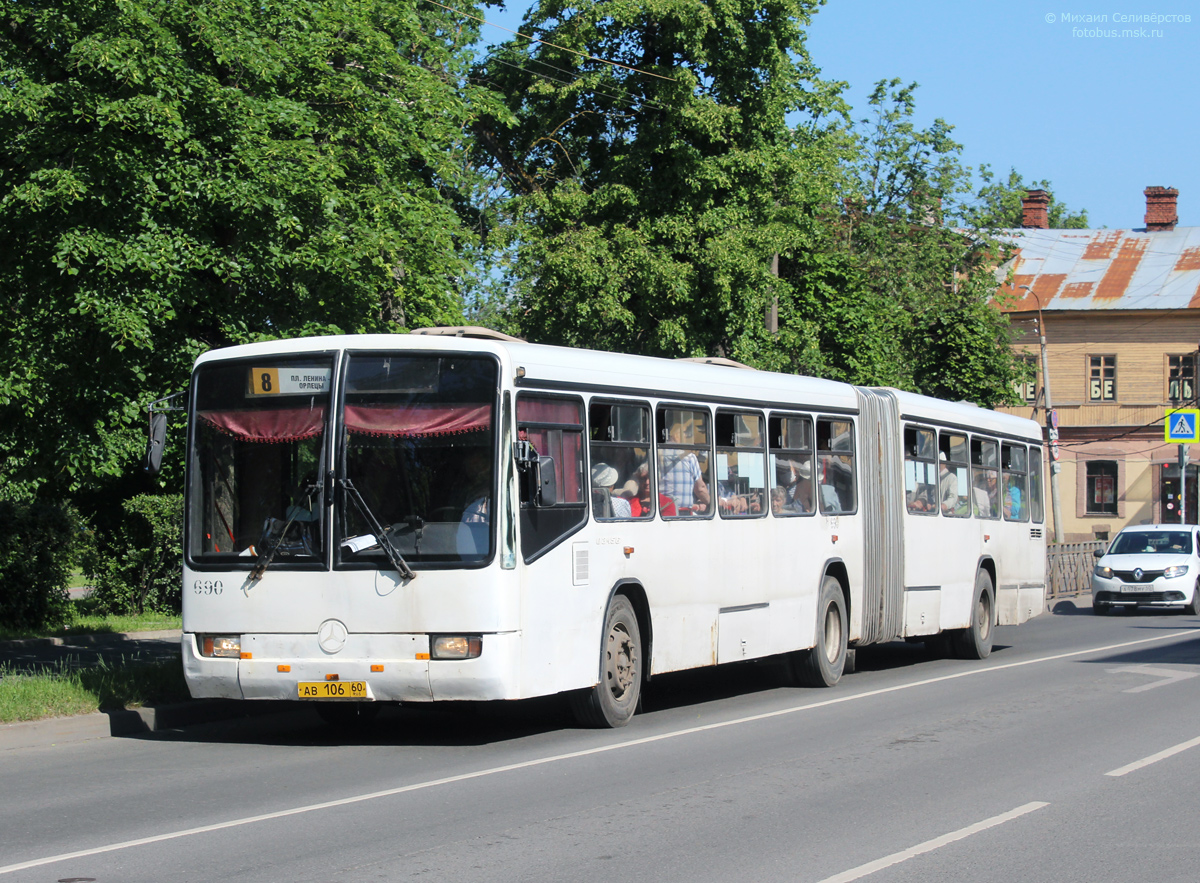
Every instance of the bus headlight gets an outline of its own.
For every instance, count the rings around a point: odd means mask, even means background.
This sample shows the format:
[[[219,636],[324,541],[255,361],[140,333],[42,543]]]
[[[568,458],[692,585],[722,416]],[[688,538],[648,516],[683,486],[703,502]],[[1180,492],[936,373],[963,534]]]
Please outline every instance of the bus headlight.
[[[1111,567],[1096,565],[1094,567],[1094,574],[1099,577],[1107,579],[1111,579],[1113,575],[1113,572]]]
[[[1172,565],[1164,569],[1164,577],[1168,579],[1184,576],[1188,571],[1188,565]]]
[[[482,637],[477,635],[471,636],[439,635],[431,637],[431,659],[468,659],[480,657],[482,649]]]
[[[239,658],[241,653],[240,648],[240,635],[200,635],[201,655],[205,657],[224,657]]]

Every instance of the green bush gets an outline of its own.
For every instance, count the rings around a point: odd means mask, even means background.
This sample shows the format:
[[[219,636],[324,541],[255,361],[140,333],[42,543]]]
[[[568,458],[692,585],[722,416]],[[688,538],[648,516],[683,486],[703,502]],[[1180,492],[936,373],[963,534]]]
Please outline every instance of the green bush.
[[[68,624],[72,617],[67,586],[85,540],[78,515],[71,508],[49,503],[0,501],[0,624],[17,629],[38,629]]]
[[[125,501],[121,520],[97,540],[96,548],[84,563],[94,588],[90,598],[100,612],[112,614],[138,614],[150,611],[180,613],[181,605],[183,503],[181,495],[155,495],[143,494]]]

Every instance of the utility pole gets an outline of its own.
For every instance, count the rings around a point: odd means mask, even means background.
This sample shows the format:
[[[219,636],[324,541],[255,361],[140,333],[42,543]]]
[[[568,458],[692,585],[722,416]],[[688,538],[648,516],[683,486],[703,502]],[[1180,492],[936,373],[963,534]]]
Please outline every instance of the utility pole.
[[[1023,285],[1018,287],[1027,291],[1034,297],[1038,310],[1038,329],[1042,369],[1045,415],[1045,423],[1049,445],[1050,492],[1054,530],[1054,542],[1061,544],[1063,540],[1058,476],[1061,469],[1059,458],[1057,416],[1052,404],[1044,321],[1039,297],[1030,286]]]

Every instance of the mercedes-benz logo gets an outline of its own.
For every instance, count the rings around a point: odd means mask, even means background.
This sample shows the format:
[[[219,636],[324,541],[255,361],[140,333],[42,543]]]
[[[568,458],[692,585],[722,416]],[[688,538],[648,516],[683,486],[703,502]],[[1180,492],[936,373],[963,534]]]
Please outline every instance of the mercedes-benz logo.
[[[324,652],[331,654],[337,654],[345,645],[348,634],[347,626],[335,619],[328,619],[320,625],[317,636],[319,645]]]
[[[1133,572],[1133,576],[1135,581],[1139,582],[1142,580],[1144,572],[1141,568],[1135,568]]]

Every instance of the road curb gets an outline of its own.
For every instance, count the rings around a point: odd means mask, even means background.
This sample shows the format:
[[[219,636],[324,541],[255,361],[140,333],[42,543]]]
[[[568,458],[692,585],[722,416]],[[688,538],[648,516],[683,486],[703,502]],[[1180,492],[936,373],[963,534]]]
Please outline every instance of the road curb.
[[[87,634],[7,640],[0,642],[0,652],[17,650],[30,647],[61,646],[102,646],[142,640],[163,640],[180,638],[182,633],[180,629],[171,630],[144,631],[124,633],[115,633]]]
[[[132,737],[194,726],[292,711],[300,703],[258,700],[203,699],[134,709],[120,709],[67,717],[52,718],[34,721],[0,724],[0,751],[34,747],[45,747],[112,737]]]

